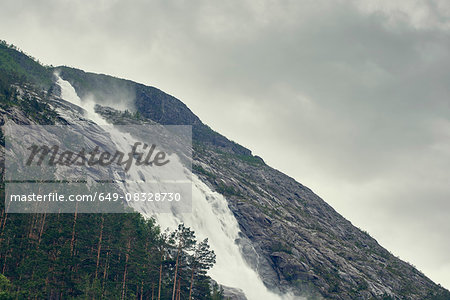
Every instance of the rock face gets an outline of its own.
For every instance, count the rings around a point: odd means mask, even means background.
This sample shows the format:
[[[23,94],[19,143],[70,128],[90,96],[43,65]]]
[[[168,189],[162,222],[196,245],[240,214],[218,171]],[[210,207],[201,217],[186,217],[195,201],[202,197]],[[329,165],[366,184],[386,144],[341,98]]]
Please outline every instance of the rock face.
[[[285,291],[293,290],[299,294],[305,291],[311,294],[319,294],[327,298],[344,299],[366,299],[388,295],[399,297],[403,296],[413,299],[425,299],[430,291],[438,289],[434,283],[410,265],[393,256],[366,233],[355,227],[310,190],[289,177],[257,160],[224,153],[213,147],[196,148],[195,157],[197,164],[194,169],[201,178],[227,197],[231,209],[235,215],[245,236],[250,240],[257,254],[244,251],[252,265],[256,265],[268,287],[276,286]],[[269,271],[267,266],[274,270],[275,274]]]
[[[223,295],[225,299],[234,300],[248,300],[242,291],[242,290],[234,288],[227,287],[223,287]]]
[[[81,96],[93,93],[106,99],[112,91],[125,90],[124,94],[132,95],[135,106],[145,122],[157,122],[163,124],[182,124],[193,125],[194,162],[193,171],[212,188],[225,196],[241,228],[242,235],[238,242],[249,264],[255,268],[269,288],[298,295],[308,295],[312,298],[351,299],[433,299],[434,295],[448,295],[448,291],[437,285],[412,266],[395,257],[367,234],[354,226],[309,189],[286,175],[266,165],[262,159],[252,155],[249,150],[227,139],[204,124],[179,100],[156,89],[129,81],[67,68],[57,68],[64,79],[69,81]],[[22,124],[47,122],[46,115],[30,113],[20,105],[0,106],[0,124],[10,119]],[[25,103],[31,94],[38,103],[49,103],[54,107],[56,102],[64,106],[63,101],[58,100],[58,89],[53,86],[46,93],[42,92],[42,84],[32,87],[18,86],[18,91],[22,93]],[[230,299],[246,299],[240,292],[227,287]],[[52,115],[52,122],[65,123],[63,116]],[[103,109],[104,114],[115,115],[112,109]],[[46,74],[55,70],[42,70]],[[38,112],[44,110],[37,105]],[[443,296],[438,299],[450,299]]]
[[[180,101],[155,89],[151,93],[142,93],[142,87],[138,84],[135,102],[139,112],[144,117],[163,124],[185,124],[193,126],[194,160],[193,171],[213,189],[225,196],[241,228],[242,236],[238,242],[249,264],[257,270],[267,286],[273,290],[320,298],[341,299],[401,298],[410,299],[425,299],[435,294],[445,291],[412,266],[395,257],[367,234],[354,226],[309,189],[288,176],[266,165],[262,159],[252,155],[249,150],[225,138],[205,125]],[[88,93],[83,88],[78,79],[63,71],[62,76],[73,84],[79,94]],[[98,82],[89,89],[105,88],[105,82]],[[89,78],[98,78],[93,74],[88,74]]]

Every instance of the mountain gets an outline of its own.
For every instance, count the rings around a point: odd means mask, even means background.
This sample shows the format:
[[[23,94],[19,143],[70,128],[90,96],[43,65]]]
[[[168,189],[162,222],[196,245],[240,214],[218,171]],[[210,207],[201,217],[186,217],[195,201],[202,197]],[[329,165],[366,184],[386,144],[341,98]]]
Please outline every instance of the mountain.
[[[95,74],[64,66],[58,67],[43,66],[30,57],[3,42],[0,46],[0,89],[2,126],[8,119],[20,124],[66,124],[74,122],[60,113],[65,104],[55,73],[72,86],[80,98],[93,98],[97,104],[96,112],[111,122],[118,124],[129,124],[135,122],[151,122],[166,125],[192,125],[193,151],[192,170],[205,187],[222,195],[239,227],[239,235],[236,242],[247,264],[256,271],[267,288],[284,297],[300,297],[334,299],[450,299],[450,293],[432,281],[414,267],[393,255],[368,234],[354,226],[312,191],[288,176],[267,165],[262,158],[252,155],[251,151],[216,132],[201,121],[184,103],[156,88],[102,74]],[[130,109],[131,113],[124,113],[114,108],[124,106]],[[229,294],[238,297],[239,292]]]

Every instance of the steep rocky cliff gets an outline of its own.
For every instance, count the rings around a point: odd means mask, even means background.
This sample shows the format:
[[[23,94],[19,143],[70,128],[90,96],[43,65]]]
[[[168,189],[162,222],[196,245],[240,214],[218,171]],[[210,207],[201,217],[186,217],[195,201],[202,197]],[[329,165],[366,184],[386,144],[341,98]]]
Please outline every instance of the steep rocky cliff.
[[[424,299],[443,290],[410,264],[404,262],[382,247],[365,232],[354,226],[309,189],[288,176],[266,165],[262,159],[252,155],[250,151],[215,132],[201,122],[182,102],[159,90],[126,81],[85,72],[75,69],[61,68],[61,75],[75,86],[78,93],[83,94],[96,91],[108,90],[108,85],[119,86],[126,82],[131,85],[126,88],[132,89],[134,84],[136,92],[134,100],[138,111],[145,117],[164,124],[184,124],[193,125],[194,159],[193,171],[214,189],[226,197],[244,235],[239,242],[248,262],[256,268],[268,287],[285,291],[293,290],[299,295],[306,292],[310,295],[339,299],[366,299],[384,297],[415,299]],[[92,84],[87,89],[81,84],[86,80]],[[142,93],[144,89],[152,92]],[[105,78],[106,83],[98,78]]]
[[[56,123],[65,124],[65,120],[52,109],[54,101],[60,101],[58,88],[54,83],[53,72],[58,71],[61,77],[70,82],[81,97],[91,95],[102,105],[106,105],[112,101],[125,101],[116,95],[130,99],[134,110],[138,112],[141,120],[149,120],[163,124],[184,124],[193,126],[194,172],[213,189],[225,196],[243,234],[238,242],[249,264],[257,270],[265,283],[270,289],[293,292],[298,295],[307,294],[311,297],[337,299],[450,299],[446,290],[434,283],[418,270],[394,256],[367,234],[354,226],[309,189],[288,176],[266,165],[262,159],[252,155],[250,150],[231,141],[208,127],[179,100],[155,88],[105,75],[94,74],[67,67],[49,68],[42,67],[13,49],[2,47],[3,55],[15,63],[11,68],[23,69],[22,78],[12,78],[3,83],[11,92],[21,94],[17,103],[2,103],[0,110],[2,124],[9,119],[22,124],[37,123],[41,124]],[[131,122],[131,118],[107,107],[98,107],[98,111],[107,118],[123,122]],[[6,67],[0,69],[6,79],[9,71]]]

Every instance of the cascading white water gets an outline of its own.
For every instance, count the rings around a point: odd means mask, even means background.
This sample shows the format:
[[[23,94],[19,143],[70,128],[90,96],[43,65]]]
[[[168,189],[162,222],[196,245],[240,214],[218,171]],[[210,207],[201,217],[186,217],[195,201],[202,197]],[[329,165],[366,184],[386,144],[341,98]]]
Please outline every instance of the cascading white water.
[[[99,125],[106,125],[108,124],[100,115],[95,112],[95,102],[91,99],[82,101],[77,94],[75,90],[71,84],[67,81],[63,80],[58,74],[55,74],[57,78],[57,83],[61,89],[61,98],[67,101],[84,109],[86,118],[91,120],[95,123]]]
[[[226,199],[221,195],[213,191],[196,176],[186,178],[192,180],[192,213],[178,213],[174,211],[170,213],[154,213],[141,206],[133,207],[147,217],[154,217],[162,228],[176,229],[180,222],[193,229],[199,239],[208,238],[210,246],[216,253],[216,263],[209,273],[213,279],[224,285],[239,288],[243,291],[249,300],[291,299],[293,297],[286,295],[282,296],[272,293],[266,288],[258,275],[245,261],[236,242],[240,231],[237,221],[228,207]],[[61,98],[83,108],[86,112],[84,116],[99,125],[105,124],[105,120],[94,110],[95,103],[81,101],[71,84],[58,76],[58,83],[61,88]],[[108,133],[118,149],[127,150],[136,142],[129,134],[125,134],[117,129],[112,128]],[[136,181],[155,180],[158,176],[154,169],[146,171],[144,167],[140,174],[129,172],[128,176]],[[129,192],[148,192],[144,183],[130,187],[123,187]]]

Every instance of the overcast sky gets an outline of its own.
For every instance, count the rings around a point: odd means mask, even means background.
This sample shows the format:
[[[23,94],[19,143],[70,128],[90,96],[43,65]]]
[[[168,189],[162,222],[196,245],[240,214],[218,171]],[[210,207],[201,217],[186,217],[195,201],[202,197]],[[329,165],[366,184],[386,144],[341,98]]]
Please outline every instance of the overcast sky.
[[[416,266],[435,281],[450,289],[450,2],[405,0],[305,1],[242,1],[112,1],[108,0],[72,1],[50,0],[38,1],[2,0],[0,12],[0,38],[16,45],[46,64],[74,66],[89,71],[110,74],[155,86],[181,99],[207,124],[261,156],[269,163],[311,188],[354,224],[367,231],[391,252]]]

